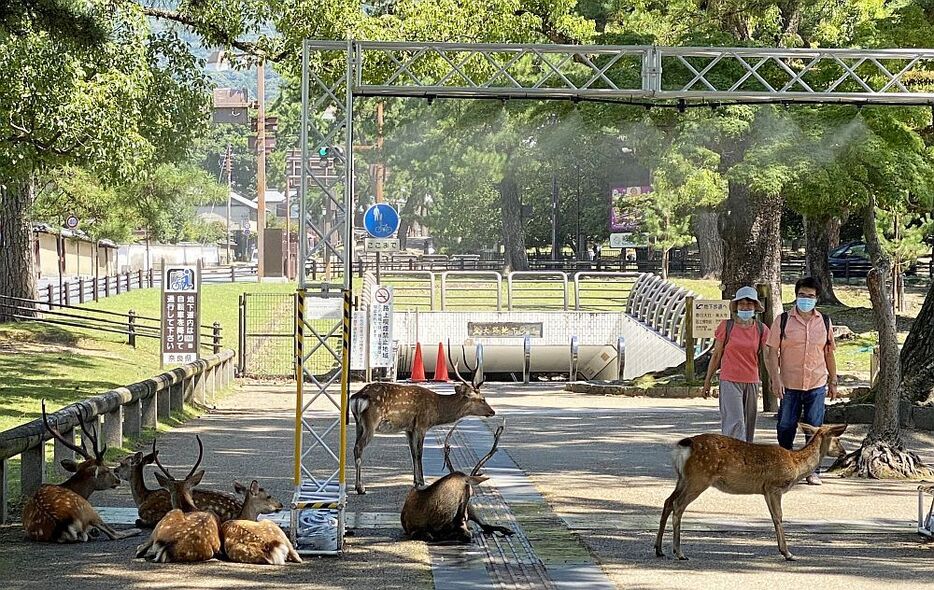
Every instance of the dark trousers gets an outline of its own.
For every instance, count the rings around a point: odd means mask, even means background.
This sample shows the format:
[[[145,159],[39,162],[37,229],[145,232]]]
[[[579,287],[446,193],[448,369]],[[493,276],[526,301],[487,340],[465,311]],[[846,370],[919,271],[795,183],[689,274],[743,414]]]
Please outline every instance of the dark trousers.
[[[810,390],[803,390],[785,389],[784,397],[781,401],[778,414],[777,434],[779,446],[791,450],[797,429],[799,420],[816,427],[821,426],[824,420],[825,407],[826,385]]]

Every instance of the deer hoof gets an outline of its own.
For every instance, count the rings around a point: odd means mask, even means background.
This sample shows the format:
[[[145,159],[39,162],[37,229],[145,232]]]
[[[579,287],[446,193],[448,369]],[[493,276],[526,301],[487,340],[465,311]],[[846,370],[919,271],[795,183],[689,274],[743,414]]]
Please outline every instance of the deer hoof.
[[[787,561],[796,561],[797,557],[791,553],[787,553],[783,555]]]
[[[657,547],[655,549],[655,554],[657,558],[661,558],[665,557],[665,555],[661,548]]]
[[[365,495],[366,493],[366,488],[362,485],[359,485],[355,486],[356,493],[359,495]]]
[[[687,561],[688,559],[685,555],[681,554],[677,554],[677,558],[682,561]]]

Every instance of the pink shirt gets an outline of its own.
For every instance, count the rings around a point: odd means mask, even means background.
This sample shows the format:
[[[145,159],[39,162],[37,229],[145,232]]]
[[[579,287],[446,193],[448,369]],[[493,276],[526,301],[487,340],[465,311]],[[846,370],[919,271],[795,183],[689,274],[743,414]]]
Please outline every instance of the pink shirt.
[[[780,343],[781,315],[775,318],[767,344],[771,348],[779,350],[779,363],[782,382],[786,388],[798,390],[812,390],[827,384],[828,372],[825,356],[825,346],[834,351],[835,347],[832,330],[829,336],[825,328],[822,314],[815,310],[808,321],[798,314],[797,307],[792,307],[785,329],[785,338]]]
[[[720,380],[741,383],[759,383],[760,379],[758,367],[758,351],[761,345],[763,351],[770,333],[769,328],[763,325],[761,340],[757,341],[759,330],[755,322],[748,325],[744,325],[734,320],[729,339],[724,349],[720,365]],[[725,340],[727,320],[723,320],[718,326],[715,332],[715,339],[721,343]]]

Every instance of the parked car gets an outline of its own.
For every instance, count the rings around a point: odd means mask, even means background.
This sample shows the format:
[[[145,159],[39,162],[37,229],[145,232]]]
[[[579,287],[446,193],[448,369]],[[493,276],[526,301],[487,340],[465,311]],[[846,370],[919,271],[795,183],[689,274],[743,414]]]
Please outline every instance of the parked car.
[[[854,241],[842,245],[830,252],[828,258],[829,269],[835,278],[856,277],[865,277],[872,266],[865,243],[861,241]],[[913,264],[904,270],[906,275],[914,275],[917,271],[917,265]]]

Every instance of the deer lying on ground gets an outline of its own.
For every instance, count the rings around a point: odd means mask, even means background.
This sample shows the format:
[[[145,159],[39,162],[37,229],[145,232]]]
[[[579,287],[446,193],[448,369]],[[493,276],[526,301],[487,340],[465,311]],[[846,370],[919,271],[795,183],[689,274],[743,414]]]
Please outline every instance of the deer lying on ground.
[[[229,560],[240,563],[282,565],[289,561],[301,563],[302,560],[281,528],[269,520],[257,521],[258,514],[275,512],[282,509],[282,504],[270,495],[253,479],[248,489],[235,481],[235,489],[244,496],[243,507],[237,519],[226,521],[221,526],[222,550]]]
[[[203,446],[200,437],[196,436],[199,448],[198,460],[183,480],[176,480],[161,463],[155,454],[154,459],[160,471],[155,473],[158,482],[170,495],[173,508],[156,525],[147,542],[137,548],[136,558],[145,557],[148,561],[163,562],[193,562],[210,560],[220,552],[221,547],[219,518],[215,513],[208,511],[200,511],[192,499],[192,488],[199,484],[204,475],[204,470],[197,470],[203,457]]]
[[[450,424],[466,416],[490,417],[496,414],[479,391],[483,381],[476,383],[476,370],[472,381],[468,383],[459,373],[457,363],[451,363],[460,383],[455,384],[455,395],[440,395],[421,386],[379,382],[369,384],[350,398],[349,408],[356,422],[356,442],[354,447],[355,475],[355,488],[358,494],[366,494],[361,475],[363,451],[370,442],[375,434],[392,434],[406,432],[413,464],[415,486],[424,486],[422,458],[425,435],[429,429],[436,426]]]
[[[662,540],[669,514],[673,514],[673,552],[680,559],[686,559],[680,548],[681,519],[685,508],[710,486],[729,494],[763,494],[770,511],[777,537],[779,551],[788,560],[796,559],[788,550],[782,524],[781,496],[798,481],[814,471],[828,452],[839,453],[838,440],[848,425],[825,425],[818,428],[802,423],[799,427],[811,438],[802,449],[790,451],[775,445],[753,444],[717,434],[704,434],[680,440],[672,452],[673,463],[678,479],[675,489],[665,501],[655,545],[656,556],[663,557]]]
[[[79,422],[83,434],[80,447],[69,441],[54,427],[49,424],[44,399],[42,405],[42,415],[44,426],[54,438],[85,459],[79,463],[71,459],[61,460],[61,466],[74,475],[60,485],[45,484],[28,500],[23,509],[23,526],[28,537],[36,541],[65,543],[70,542],[86,542],[91,534],[101,531],[111,539],[123,539],[140,533],[139,528],[118,532],[104,522],[88,500],[93,491],[116,488],[121,481],[104,462],[106,447],[99,446],[97,437],[93,430],[86,427],[79,410]],[[85,438],[92,442],[94,456],[86,449]]]
[[[471,542],[471,532],[467,521],[475,521],[487,535],[499,532],[507,536],[512,535],[513,531],[506,527],[484,524],[469,503],[472,493],[472,486],[481,484],[489,478],[481,475],[482,466],[496,453],[500,437],[505,427],[505,422],[495,430],[493,446],[486,455],[479,460],[469,475],[459,471],[455,471],[450,460],[450,438],[457,424],[452,427],[444,441],[444,463],[450,472],[425,488],[414,487],[409,491],[401,513],[401,521],[404,532],[413,539],[434,542],[452,541],[466,543]]]
[[[134,500],[137,504],[139,517],[136,522],[137,527],[153,528],[173,507],[169,492],[163,488],[147,489],[144,478],[144,466],[154,462],[158,454],[153,440],[152,452],[144,456],[141,451],[125,457],[117,468],[117,475],[130,482]],[[243,505],[234,495],[222,491],[206,489],[193,489],[191,492],[193,501],[200,511],[210,510],[218,516],[221,522],[237,518]]]

